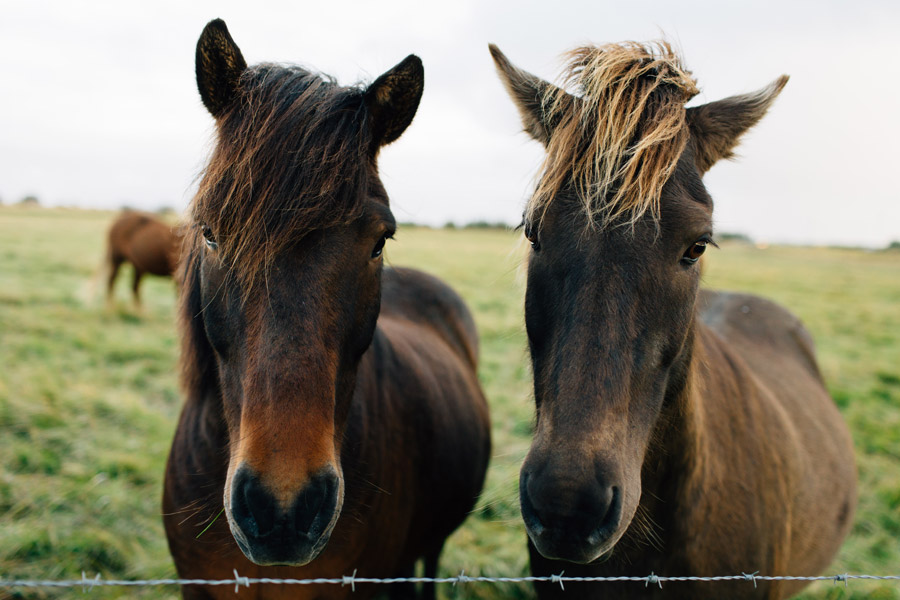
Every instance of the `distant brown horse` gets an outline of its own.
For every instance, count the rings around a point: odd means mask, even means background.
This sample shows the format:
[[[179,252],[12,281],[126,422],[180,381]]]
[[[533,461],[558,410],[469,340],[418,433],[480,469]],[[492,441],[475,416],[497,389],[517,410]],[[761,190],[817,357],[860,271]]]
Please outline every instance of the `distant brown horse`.
[[[344,87],[300,67],[266,64],[248,67],[222,21],[209,22],[198,42],[196,72],[201,97],[218,124],[218,141],[191,209],[195,226],[185,245],[181,302],[183,382],[187,397],[168,461],[163,502],[169,546],[181,577],[199,578],[266,577],[412,576],[417,559],[424,559],[425,573],[434,577],[444,541],[473,508],[482,487],[490,450],[488,409],[476,376],[477,338],[472,318],[459,296],[435,278],[414,270],[383,268],[383,248],[397,227],[376,169],[379,148],[397,139],[414,118],[424,85],[421,60],[411,55],[366,88]],[[257,586],[238,592],[240,598],[366,598],[380,588],[358,585]],[[185,598],[235,598],[231,587],[184,586]],[[391,597],[411,597],[415,591],[408,585],[390,589]],[[434,598],[432,585],[422,595]]]
[[[525,317],[533,369],[537,422],[533,443],[520,472],[520,506],[530,540],[532,573],[596,576],[715,576],[758,572],[767,575],[814,575],[827,566],[849,530],[856,505],[853,449],[848,431],[827,392],[815,360],[812,340],[797,318],[771,302],[747,294],[700,292],[698,259],[713,242],[712,201],[700,178],[717,160],[730,157],[741,135],[761,118],[788,80],[783,76],[761,91],[685,109],[685,103],[698,92],[694,81],[665,42],[579,48],[571,53],[561,88],[514,67],[496,47],[490,47],[500,76],[521,113],[526,131],[546,146],[547,156],[538,186],[526,209],[524,229],[532,245],[528,265]],[[796,594],[804,581],[669,584],[665,590],[641,583],[572,583],[539,585],[540,598],[783,598]]]
[[[140,306],[139,286],[143,275],[147,273],[160,276],[172,276],[176,271],[182,243],[182,235],[177,228],[161,221],[149,214],[135,211],[125,211],[112,225],[109,231],[105,266],[108,271],[107,288],[107,303],[112,305],[114,285],[120,269],[124,262],[131,263],[134,269],[132,288],[135,305]]]

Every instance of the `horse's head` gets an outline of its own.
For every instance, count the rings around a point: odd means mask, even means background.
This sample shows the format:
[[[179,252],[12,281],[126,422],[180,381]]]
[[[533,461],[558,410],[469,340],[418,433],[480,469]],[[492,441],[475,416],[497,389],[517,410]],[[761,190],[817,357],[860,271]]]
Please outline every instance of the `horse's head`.
[[[222,21],[212,21],[198,41],[196,71],[201,98],[217,121],[217,143],[191,210],[196,228],[186,245],[183,318],[186,322],[186,386],[197,395],[216,390],[208,409],[221,411],[228,431],[229,453],[223,505],[232,532],[243,553],[256,564],[306,564],[316,557],[328,541],[342,508],[344,489],[341,446],[360,359],[373,339],[380,303],[383,247],[396,228],[375,164],[379,148],[397,138],[411,122],[422,94],[423,72],[420,60],[412,55],[364,89],[339,87],[332,81],[298,67],[263,64],[248,68]]]
[[[626,44],[574,50],[562,89],[514,67],[496,47],[490,47],[500,76],[518,108],[528,133],[546,146],[547,156],[537,188],[526,209],[525,232],[532,245],[528,265],[525,317],[532,360],[537,418],[536,434],[520,476],[521,509],[531,541],[543,556],[586,564],[608,553],[631,525],[642,496],[642,474],[660,438],[674,401],[686,388],[699,275],[698,258],[713,241],[712,202],[700,178],[718,159],[729,157],[740,136],[760,119],[786,82],[786,76],[757,93],[685,109],[685,104],[697,91],[694,81],[664,42],[656,46]]]

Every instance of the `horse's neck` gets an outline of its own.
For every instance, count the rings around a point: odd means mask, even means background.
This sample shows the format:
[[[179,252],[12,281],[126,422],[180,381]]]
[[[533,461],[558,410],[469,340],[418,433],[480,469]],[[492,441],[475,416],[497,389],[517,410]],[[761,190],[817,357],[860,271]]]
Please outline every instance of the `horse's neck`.
[[[733,480],[733,470],[737,468],[748,436],[743,430],[758,425],[745,423],[746,408],[759,400],[756,381],[748,371],[741,358],[698,318],[693,327],[685,362],[677,366],[680,372],[666,400],[666,404],[653,437],[658,443],[650,449],[645,461],[643,482],[646,488],[647,510],[653,513],[655,508],[671,514],[673,507],[691,506],[697,497],[714,491],[725,493],[726,481]]]
[[[698,377],[702,376],[698,355],[702,357],[702,348],[697,347],[700,343],[696,326],[703,326],[698,321],[690,334],[682,356],[672,368],[662,410],[653,433],[643,467],[642,486],[644,490],[645,510],[651,509],[647,505],[659,500],[669,505],[682,481],[693,469],[702,443],[702,431],[698,421],[703,419],[697,411],[702,409],[702,399],[697,398]]]
[[[706,326],[697,318],[690,334],[683,357],[673,367],[663,409],[656,426],[644,465],[642,481],[644,492],[642,503],[644,510],[652,514],[658,502],[662,511],[670,511],[672,506],[684,501],[684,495],[691,490],[701,489],[711,483],[707,480],[715,475],[711,470],[710,456],[715,453],[717,441],[710,433],[709,423],[716,411],[710,411],[710,403],[721,402],[721,380],[732,375],[721,371],[720,364],[711,369],[709,350],[710,334]],[[727,398],[733,402],[737,398]]]

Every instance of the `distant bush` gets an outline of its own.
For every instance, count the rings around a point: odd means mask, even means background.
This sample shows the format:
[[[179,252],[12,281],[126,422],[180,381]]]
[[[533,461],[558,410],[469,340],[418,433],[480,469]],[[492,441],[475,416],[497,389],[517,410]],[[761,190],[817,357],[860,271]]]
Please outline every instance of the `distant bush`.
[[[752,238],[746,234],[734,232],[724,232],[722,233],[716,233],[715,238],[719,241],[726,241],[744,243],[749,244],[753,244]]]
[[[891,242],[890,242],[886,248],[886,250],[891,251],[900,251],[900,240],[896,240]]]
[[[509,225],[503,222],[491,222],[480,220],[465,224],[463,227],[467,229],[493,229],[506,230],[511,229]]]
[[[39,206],[40,203],[37,197],[33,195],[26,195],[20,202],[21,205],[34,206]]]

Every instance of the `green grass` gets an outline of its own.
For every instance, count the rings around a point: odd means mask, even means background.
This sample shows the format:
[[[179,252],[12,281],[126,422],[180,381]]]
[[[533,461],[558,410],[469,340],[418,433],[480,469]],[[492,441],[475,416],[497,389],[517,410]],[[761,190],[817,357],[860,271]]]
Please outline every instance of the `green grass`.
[[[131,306],[127,270],[118,287],[116,307],[110,311],[88,289],[103,250],[104,235],[113,214],[100,212],[0,208],[0,578],[80,578],[82,570],[108,578],[153,578],[173,575],[160,518],[162,472],[180,403],[177,379],[177,336],[174,326],[175,295],[170,280],[149,278],[144,281],[144,312],[138,315]],[[900,573],[900,253],[778,247],[763,250],[732,243],[708,257],[704,279],[710,286],[751,291],[775,299],[800,315],[815,336],[825,378],[853,433],[860,475],[859,506],[853,530],[829,573]],[[533,408],[522,315],[524,276],[520,267],[523,248],[518,234],[488,229],[435,230],[403,228],[387,250],[388,263],[421,267],[447,280],[468,300],[482,336],[480,376],[492,408],[494,454],[483,498],[471,519],[451,538],[442,561],[444,574],[525,575],[528,571],[524,532],[517,506],[517,471],[529,446]],[[900,585],[854,582],[846,589],[826,583],[809,587],[803,598],[900,598]],[[443,598],[533,598],[528,585],[470,585],[440,588]],[[172,587],[130,590],[97,588],[91,597],[169,598],[178,595]],[[75,592],[9,592],[0,590],[0,597],[69,597]]]

